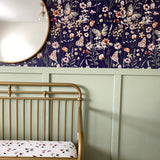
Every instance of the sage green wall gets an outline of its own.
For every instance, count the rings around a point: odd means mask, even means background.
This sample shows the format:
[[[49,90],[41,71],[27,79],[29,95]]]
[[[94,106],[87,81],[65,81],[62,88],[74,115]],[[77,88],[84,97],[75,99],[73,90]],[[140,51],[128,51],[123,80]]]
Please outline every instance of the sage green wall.
[[[160,118],[159,114],[160,112],[160,70],[141,70],[131,69],[127,70],[121,69],[91,69],[87,68],[83,69],[79,68],[47,68],[7,67],[0,67],[0,81],[41,82],[69,82],[78,84],[82,90],[83,96],[83,123],[85,138],[85,160],[149,160],[147,159],[156,160],[160,159]]]

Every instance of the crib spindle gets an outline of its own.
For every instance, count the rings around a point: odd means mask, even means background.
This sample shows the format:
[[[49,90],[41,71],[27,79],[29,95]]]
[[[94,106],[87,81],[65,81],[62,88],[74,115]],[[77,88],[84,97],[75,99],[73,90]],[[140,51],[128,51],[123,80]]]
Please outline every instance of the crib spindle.
[[[59,128],[60,122],[60,100],[58,100],[58,130],[57,137],[57,141],[59,141],[59,132],[60,126]]]
[[[4,99],[2,97],[2,140],[4,140]]]
[[[16,99],[16,138],[18,141],[18,99]]]
[[[9,99],[9,139],[11,140],[12,135],[11,130],[12,126],[11,119],[12,118],[11,115],[11,99]]]
[[[37,140],[39,140],[39,99],[37,99]]]
[[[23,138],[25,141],[25,99],[23,99]]]
[[[74,105],[74,101],[72,99],[72,108],[71,117],[72,115],[71,120],[71,141],[73,141],[73,111]]]
[[[32,98],[30,101],[30,140],[32,140]]]
[[[44,102],[44,141],[46,138],[46,92],[44,92],[44,99],[45,97]]]
[[[66,124],[67,112],[67,100],[65,100],[65,112],[64,125],[64,141],[66,141]]]
[[[12,128],[11,123],[11,99],[9,99],[9,138],[11,141],[11,126]],[[8,85],[8,94],[10,98],[11,96],[11,85]]]
[[[52,142],[53,138],[53,100],[51,100],[51,106],[50,107],[51,113],[50,117],[51,115],[51,123],[50,126],[51,124],[50,131],[50,139]]]

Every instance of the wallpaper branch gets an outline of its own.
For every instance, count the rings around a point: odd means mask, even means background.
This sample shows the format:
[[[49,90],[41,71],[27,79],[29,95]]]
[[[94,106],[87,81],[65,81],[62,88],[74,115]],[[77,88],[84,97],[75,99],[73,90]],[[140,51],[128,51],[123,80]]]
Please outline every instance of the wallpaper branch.
[[[144,0],[140,1],[136,0],[115,1],[99,0],[44,0],[49,12],[50,20],[50,29],[47,41],[42,50],[34,57],[26,62],[15,64],[8,64],[0,63],[0,65],[17,66],[60,67],[79,67],[102,68],[144,68],[149,69],[151,68],[156,69],[160,68],[160,24],[159,26],[160,18],[160,4],[159,0]]]

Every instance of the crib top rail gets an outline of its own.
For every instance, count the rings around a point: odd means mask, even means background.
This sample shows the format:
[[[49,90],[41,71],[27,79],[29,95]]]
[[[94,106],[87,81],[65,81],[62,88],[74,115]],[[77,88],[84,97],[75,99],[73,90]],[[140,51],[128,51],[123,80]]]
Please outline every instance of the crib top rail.
[[[8,86],[8,90],[0,90],[0,93],[8,93],[8,95],[10,98],[12,93],[19,94],[43,94],[46,99],[46,97],[47,94],[76,94],[78,95],[78,99],[76,100],[82,100],[82,97],[80,88],[76,85],[72,83],[49,83],[33,82],[0,82],[0,86]],[[48,87],[46,86],[51,87],[70,87],[75,88],[76,91],[67,91],[69,92],[65,91],[14,91],[12,90],[12,86],[35,86]]]

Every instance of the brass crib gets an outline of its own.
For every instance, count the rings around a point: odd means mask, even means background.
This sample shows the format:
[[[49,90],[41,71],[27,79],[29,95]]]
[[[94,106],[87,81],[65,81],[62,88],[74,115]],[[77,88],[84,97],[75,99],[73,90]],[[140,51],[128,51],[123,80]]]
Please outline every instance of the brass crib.
[[[77,158],[67,158],[47,157],[0,157],[0,160],[12,160],[16,159],[23,160],[36,160],[34,159],[39,158],[42,160],[59,160],[57,159],[66,160],[83,160],[83,146],[84,144],[83,139],[82,122],[81,105],[82,97],[80,88],[77,85],[69,83],[51,83],[29,82],[0,82],[0,139],[3,140],[7,139],[12,140],[12,139],[17,140],[30,140],[67,141],[71,141],[77,144]]]

